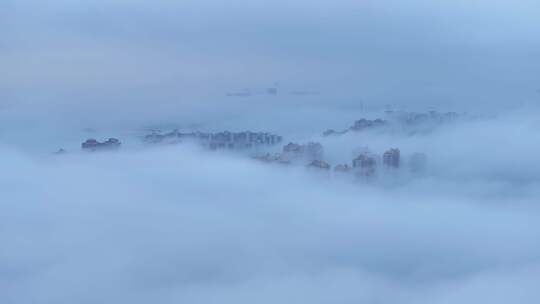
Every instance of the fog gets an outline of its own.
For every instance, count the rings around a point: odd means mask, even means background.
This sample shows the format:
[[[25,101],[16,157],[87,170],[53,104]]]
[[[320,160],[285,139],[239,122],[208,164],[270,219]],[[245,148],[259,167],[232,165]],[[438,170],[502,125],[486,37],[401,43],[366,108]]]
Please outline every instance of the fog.
[[[538,166],[534,164],[535,154],[520,153],[521,159],[504,150],[490,155],[473,139],[479,136],[489,137],[499,122],[483,122],[471,133],[469,128],[448,130],[416,140],[436,145],[443,141],[447,147],[428,150],[437,172],[429,177],[407,180],[392,186],[349,183],[311,175],[302,168],[284,168],[261,164],[239,156],[203,151],[196,147],[183,145],[157,148],[136,148],[97,154],[76,153],[59,157],[32,157],[9,147],[3,147],[2,210],[1,298],[3,303],[114,303],[241,302],[289,302],[472,303],[476,301],[534,303],[538,300],[540,222],[538,212]],[[512,136],[500,131],[499,140],[512,146]],[[539,150],[537,144],[523,143],[518,148]],[[461,143],[452,144],[457,136]]]
[[[209,0],[153,1],[7,0],[1,11],[0,64],[4,72],[0,77],[4,105],[25,104],[27,111],[88,119],[84,114],[116,113],[107,120],[146,118],[162,119],[163,113],[194,111],[207,113],[216,108],[225,110],[231,102],[239,108],[266,103],[262,101],[223,99],[224,94],[248,88],[264,88],[276,83],[285,91],[317,91],[320,98],[281,99],[273,102],[275,107],[293,108],[300,104],[306,107],[331,105],[335,108],[357,107],[360,101],[369,104],[446,108],[450,110],[486,110],[538,103],[540,84],[538,78],[540,49],[538,19],[540,11],[535,0],[509,1],[505,0],[443,1],[434,2],[415,0],[405,2],[396,0],[332,1],[256,1],[236,0],[219,3]]]
[[[0,248],[0,303],[518,303],[539,303],[540,261],[540,132],[539,6],[533,1],[368,1],[209,1],[148,1],[8,0],[0,7]],[[281,134],[284,141],[261,152],[280,153],[287,143],[319,142],[324,148],[324,160],[331,166],[348,163],[366,150],[380,157],[389,148],[400,148],[402,162],[399,170],[379,170],[373,179],[308,168],[305,162],[280,163],[255,160],[252,151],[213,150],[189,141],[173,144],[145,142],[145,135],[176,130],[183,132],[255,131]],[[456,112],[457,118],[447,122],[391,124],[384,127],[354,131],[350,128],[359,118],[390,120],[388,113],[425,113],[430,110]],[[105,151],[83,151],[80,144],[91,137],[100,141],[118,137],[121,147]],[[424,170],[410,170],[412,155],[421,152],[428,158]],[[327,129],[348,131],[340,135],[322,136]],[[277,88],[277,94],[269,94],[267,88]]]

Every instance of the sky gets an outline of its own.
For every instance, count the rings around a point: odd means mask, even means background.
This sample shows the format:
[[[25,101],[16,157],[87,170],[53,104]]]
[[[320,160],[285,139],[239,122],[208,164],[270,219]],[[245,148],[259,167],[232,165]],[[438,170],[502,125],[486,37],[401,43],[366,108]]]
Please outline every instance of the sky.
[[[298,91],[320,92],[318,96],[295,98],[285,96],[271,105],[292,111],[299,108],[327,107],[330,103],[334,109],[357,107],[359,103],[426,109],[469,110],[506,110],[517,106],[537,104],[540,98],[538,77],[540,50],[540,26],[536,23],[540,10],[535,0],[420,1],[374,0],[354,1],[260,1],[234,0],[223,3],[209,0],[149,1],[6,0],[2,6],[0,53],[3,72],[0,81],[3,107],[23,107],[42,114],[46,108],[48,113],[80,119],[87,113],[94,115],[107,112],[120,113],[129,108],[123,116],[161,119],[172,112],[194,111],[205,116],[217,108],[223,113],[233,113],[247,106],[263,106],[269,101],[233,100],[224,97],[226,93],[240,91],[246,88],[261,89],[277,84],[283,92]]]
[[[116,303],[430,303],[539,303],[540,259],[540,164],[537,160],[540,149],[540,77],[540,7],[534,0],[439,0],[275,1],[144,0],[4,0],[0,6],[0,239],[0,304]],[[284,143],[317,141],[324,145],[324,158],[332,165],[349,162],[366,148],[379,155],[393,146],[402,150],[403,170],[366,183],[332,175],[316,174],[300,165],[291,167],[259,163],[241,153],[211,152],[192,144],[145,146],[140,139],[152,129],[171,129],[210,131],[268,131],[284,136]],[[462,115],[460,120],[419,133],[397,128],[322,137],[324,129],[344,130],[361,118],[381,118],[387,109],[411,111],[453,111]],[[115,152],[83,153],[79,144],[91,136],[101,141],[116,136],[123,146]],[[427,156],[427,169],[421,175],[406,171],[410,156],[419,151]],[[263,94],[270,87],[278,87],[277,97]],[[251,91],[253,96],[226,96]],[[68,152],[63,155],[52,154],[61,147]]]

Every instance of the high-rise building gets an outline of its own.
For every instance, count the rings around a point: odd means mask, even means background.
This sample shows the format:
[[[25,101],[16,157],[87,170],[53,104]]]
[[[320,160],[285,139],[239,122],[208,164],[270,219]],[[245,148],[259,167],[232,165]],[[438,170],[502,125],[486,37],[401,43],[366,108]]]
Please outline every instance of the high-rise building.
[[[357,172],[358,175],[364,177],[371,177],[375,175],[376,174],[376,170],[377,164],[376,156],[371,154],[368,152],[362,152],[358,157],[353,160],[353,168],[358,171]]]
[[[385,167],[390,168],[399,168],[400,164],[400,150],[396,148],[392,148],[394,149],[387,150],[383,155],[383,163]]]
[[[321,160],[323,157],[323,146],[319,143],[314,142],[310,142],[304,145],[299,144],[291,142],[283,147],[283,155],[290,159],[295,158],[304,158],[310,160]]]
[[[327,163],[325,161],[319,160],[315,160],[308,164],[309,169],[310,168],[313,168],[326,170],[330,170],[331,166]]]
[[[81,144],[81,148],[86,151],[87,151],[110,150],[119,148],[121,144],[119,140],[115,138],[109,138],[107,141],[103,142],[98,142],[97,140],[93,139],[89,139],[84,142]]]

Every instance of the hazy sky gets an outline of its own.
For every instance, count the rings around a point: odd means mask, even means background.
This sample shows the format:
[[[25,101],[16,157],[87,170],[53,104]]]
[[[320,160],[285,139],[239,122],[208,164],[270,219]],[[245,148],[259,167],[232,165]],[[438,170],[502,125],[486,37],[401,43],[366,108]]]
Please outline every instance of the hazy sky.
[[[293,98],[284,96],[272,101],[272,106],[294,109],[296,104],[336,108],[356,106],[361,102],[380,105],[395,104],[412,108],[441,108],[456,111],[538,103],[540,99],[540,27],[538,23],[540,8],[534,0],[510,1],[477,0],[405,1],[392,0],[338,1],[286,1],[234,0],[225,2],[204,0],[166,1],[146,1],[8,0],[3,2],[0,12],[0,64],[4,72],[0,76],[1,101],[8,106],[52,112],[65,111],[82,118],[84,113],[114,113],[118,116],[127,107],[133,110],[131,116],[139,112],[156,112],[156,116],[219,107],[264,105],[269,101],[237,100],[222,97],[227,93],[249,88],[263,89],[277,82],[283,92],[298,90],[321,92],[318,97]]]

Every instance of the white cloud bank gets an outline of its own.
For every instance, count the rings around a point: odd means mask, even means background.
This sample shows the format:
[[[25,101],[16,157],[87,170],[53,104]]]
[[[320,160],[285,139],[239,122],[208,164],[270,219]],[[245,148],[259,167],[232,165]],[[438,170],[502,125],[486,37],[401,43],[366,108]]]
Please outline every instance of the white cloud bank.
[[[538,148],[534,128],[516,138],[514,132],[536,124],[528,119],[519,124],[512,120],[495,120],[460,126],[409,140],[438,146],[430,150],[430,160],[439,173],[391,187],[353,184],[311,177],[301,169],[266,166],[240,157],[203,152],[187,145],[153,149],[126,148],[116,153],[74,153],[56,158],[35,157],[6,146],[0,151],[4,175],[0,175],[0,244],[0,303],[360,303],[537,303],[540,299],[536,283],[540,278],[540,229],[538,171],[533,154],[519,153],[507,155],[504,149],[495,154],[484,153],[484,145],[495,146],[490,141],[496,129],[498,139],[517,148]],[[406,140],[384,137],[387,145]],[[454,160],[463,165],[453,167]]]
[[[512,106],[539,103],[539,7],[536,0],[512,1],[495,0],[419,1],[384,0],[348,1],[150,1],[4,0],[0,6],[0,241],[0,304],[169,303],[491,303],[540,303],[540,206],[540,137],[537,107],[521,113],[445,127],[427,135],[407,136],[402,133],[379,135],[371,133],[321,139],[318,134],[327,128],[344,128],[362,115],[357,110],[369,105],[384,108],[387,103],[401,107],[493,113]],[[352,158],[351,151],[365,145],[379,152],[397,146],[403,153],[426,152],[430,169],[425,176],[364,185],[310,176],[301,169],[266,166],[237,156],[207,153],[188,146],[142,149],[137,136],[142,128],[161,124],[235,130],[268,130],[298,141],[322,140],[332,165]],[[117,153],[76,153],[82,140],[93,137],[118,136],[125,145]],[[265,88],[277,81],[281,93],[276,97],[228,98],[225,93],[246,88]],[[320,95],[298,97],[286,94],[293,90],[318,91]],[[57,157],[47,154],[63,146],[71,153]]]

